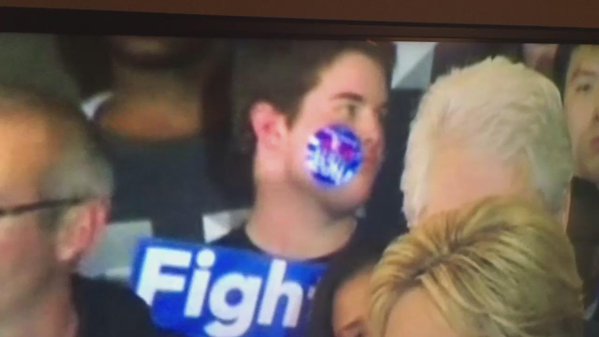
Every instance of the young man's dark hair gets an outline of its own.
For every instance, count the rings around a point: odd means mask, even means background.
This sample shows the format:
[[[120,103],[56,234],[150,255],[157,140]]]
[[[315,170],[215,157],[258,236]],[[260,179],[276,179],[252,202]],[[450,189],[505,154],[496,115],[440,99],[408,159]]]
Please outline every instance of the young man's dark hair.
[[[365,55],[374,60],[382,66],[389,84],[395,62],[395,47],[390,43],[370,41],[352,41],[336,40],[324,41],[302,40],[244,40],[238,44],[235,55],[232,86],[232,96],[234,121],[234,129],[242,150],[252,152],[256,140],[249,121],[249,111],[257,101],[266,101],[272,103],[281,112],[287,115],[290,125],[294,121],[300,104],[306,93],[318,83],[320,71],[334,61],[336,57],[345,52],[354,51]]]

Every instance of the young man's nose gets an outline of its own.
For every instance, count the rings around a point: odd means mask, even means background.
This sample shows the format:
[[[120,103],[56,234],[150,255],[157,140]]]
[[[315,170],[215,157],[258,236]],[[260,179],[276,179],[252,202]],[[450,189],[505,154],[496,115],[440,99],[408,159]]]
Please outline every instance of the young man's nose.
[[[378,116],[373,113],[368,115],[365,119],[360,127],[359,131],[361,135],[365,147],[369,150],[377,149],[383,146],[384,138],[383,133],[383,129],[382,124]]]

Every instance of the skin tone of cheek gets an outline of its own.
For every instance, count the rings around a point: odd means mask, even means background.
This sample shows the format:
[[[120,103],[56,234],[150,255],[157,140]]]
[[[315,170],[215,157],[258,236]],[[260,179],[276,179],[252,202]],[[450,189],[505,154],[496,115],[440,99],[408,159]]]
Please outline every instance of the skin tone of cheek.
[[[368,313],[368,301],[369,281],[371,274],[371,269],[360,272],[360,273],[344,283],[338,290],[334,299],[333,306],[333,329],[335,333],[335,337],[361,337],[366,336],[366,320]]]
[[[450,326],[437,308],[429,294],[420,287],[415,287],[405,292],[398,300],[391,310],[385,331],[384,337],[460,337]]]
[[[19,308],[26,303],[30,303],[43,292],[49,276],[56,263],[53,259],[54,251],[50,235],[42,230],[34,215],[24,215],[17,218],[7,219],[0,219],[0,250],[3,254],[0,258],[0,316],[6,316],[10,314],[12,309]]]

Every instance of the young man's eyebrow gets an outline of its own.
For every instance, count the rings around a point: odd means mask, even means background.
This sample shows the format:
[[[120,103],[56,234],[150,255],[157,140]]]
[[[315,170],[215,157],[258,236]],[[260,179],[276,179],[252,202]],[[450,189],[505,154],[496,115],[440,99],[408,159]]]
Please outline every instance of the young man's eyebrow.
[[[365,100],[363,96],[359,94],[351,92],[340,92],[342,93],[335,94],[333,97],[333,99],[345,99],[354,101],[359,102],[364,102]]]
[[[333,96],[333,99],[345,99],[360,103],[366,102],[365,101],[365,99],[362,95],[351,92],[342,92]],[[379,109],[383,109],[384,110],[389,108],[389,102],[387,101],[382,102],[377,108]]]

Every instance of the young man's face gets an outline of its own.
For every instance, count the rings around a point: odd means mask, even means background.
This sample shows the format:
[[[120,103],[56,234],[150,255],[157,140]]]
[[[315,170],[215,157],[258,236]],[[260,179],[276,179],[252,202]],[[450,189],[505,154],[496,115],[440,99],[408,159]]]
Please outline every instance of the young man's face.
[[[573,52],[568,70],[564,94],[564,103],[573,150],[576,167],[576,174],[599,185],[599,46],[581,46]]]
[[[286,150],[287,174],[291,181],[302,188],[307,189],[318,199],[324,202],[329,211],[340,212],[347,212],[355,209],[364,203],[367,199],[383,158],[384,140],[382,125],[382,118],[386,112],[388,92],[385,76],[382,67],[370,58],[358,52],[347,52],[340,55],[327,67],[322,70],[318,84],[305,95],[298,112],[297,117],[290,129]],[[338,188],[324,188],[314,181],[307,169],[306,162],[308,139],[318,130],[333,124],[342,124],[350,127],[361,139],[365,158],[363,166],[359,174],[348,184]]]

